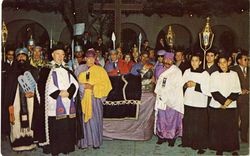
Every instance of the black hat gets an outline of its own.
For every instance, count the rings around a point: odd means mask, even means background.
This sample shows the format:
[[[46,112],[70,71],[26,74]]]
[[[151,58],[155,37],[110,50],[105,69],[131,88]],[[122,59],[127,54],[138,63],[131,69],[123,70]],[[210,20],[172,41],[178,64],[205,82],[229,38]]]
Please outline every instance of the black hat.
[[[55,45],[53,45],[52,52],[52,53],[56,50],[61,50],[65,51],[65,48],[63,43],[60,42]]]

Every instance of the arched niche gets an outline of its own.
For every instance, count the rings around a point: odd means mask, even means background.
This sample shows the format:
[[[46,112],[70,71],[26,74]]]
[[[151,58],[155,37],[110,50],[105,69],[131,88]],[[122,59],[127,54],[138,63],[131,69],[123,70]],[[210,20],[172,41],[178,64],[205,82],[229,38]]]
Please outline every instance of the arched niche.
[[[31,20],[23,19],[18,19],[20,20],[15,20],[10,22],[6,24],[8,31],[8,33],[7,44],[14,45],[17,47],[19,47],[26,46],[31,34],[35,42],[37,45],[46,46],[44,45],[48,46],[49,42],[49,35],[47,30],[39,23],[35,21]]]
[[[212,30],[215,35],[214,37],[213,46],[218,47],[216,48],[222,49],[229,53],[235,48],[235,42],[237,38],[237,37],[234,32],[231,28],[225,25],[214,25],[213,27],[212,25]]]
[[[179,47],[190,48],[192,45],[192,35],[189,29],[186,27],[182,25],[178,24],[170,24],[165,26],[164,26],[158,34],[156,40],[156,45],[159,41],[161,37],[162,38],[165,40],[165,36],[168,31],[169,26],[171,26],[174,33],[175,33],[174,46],[175,47]]]
[[[123,23],[121,29],[122,30],[121,35],[121,41],[123,45],[123,51],[126,52],[124,53],[129,52],[129,51],[135,43],[138,47],[139,43],[139,35],[141,32],[142,38],[141,42],[142,42],[147,39],[146,33],[145,32],[139,25],[132,23]]]

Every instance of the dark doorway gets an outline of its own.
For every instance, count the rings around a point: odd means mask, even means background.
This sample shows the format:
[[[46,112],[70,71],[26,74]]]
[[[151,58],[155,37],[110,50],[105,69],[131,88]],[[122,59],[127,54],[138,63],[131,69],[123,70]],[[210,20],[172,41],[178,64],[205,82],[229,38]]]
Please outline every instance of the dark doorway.
[[[27,45],[27,41],[28,41],[31,35],[35,41],[36,44],[42,46],[48,46],[49,42],[49,35],[47,31],[42,25],[37,22],[32,20],[28,20],[24,19],[25,20],[16,20],[6,24],[9,31],[7,42],[8,45],[15,45],[15,47],[22,47]]]
[[[122,30],[121,39],[121,40],[123,44],[123,53],[128,53],[134,44],[136,44],[138,47],[138,41],[137,36],[138,36],[136,32],[133,30],[129,28],[126,28]]]
[[[222,33],[219,40],[220,40],[219,44],[220,44],[219,46],[223,48],[225,51],[230,52],[234,49],[234,36],[231,31],[226,31],[222,32]]]
[[[35,40],[35,44],[38,45],[43,46],[49,43],[49,39],[48,32],[40,25],[36,23],[32,23],[25,25],[18,31],[17,36],[17,42],[19,46],[22,45],[26,45],[29,39],[32,34],[33,39]]]
[[[174,47],[177,47],[190,48],[192,44],[192,36],[190,30],[184,26],[179,24],[171,24],[173,32],[174,32],[175,36],[174,43]],[[162,29],[158,34],[157,38],[156,39],[156,44],[160,44],[159,43],[160,38],[163,38],[166,43],[165,38],[165,36],[168,31],[168,29],[169,25],[166,25],[166,26],[162,28]]]
[[[228,26],[222,25],[216,25],[212,27],[212,30],[215,35],[214,40],[214,41],[213,45],[218,48],[223,50],[228,53],[230,53],[235,47],[235,39],[236,39],[233,31]]]

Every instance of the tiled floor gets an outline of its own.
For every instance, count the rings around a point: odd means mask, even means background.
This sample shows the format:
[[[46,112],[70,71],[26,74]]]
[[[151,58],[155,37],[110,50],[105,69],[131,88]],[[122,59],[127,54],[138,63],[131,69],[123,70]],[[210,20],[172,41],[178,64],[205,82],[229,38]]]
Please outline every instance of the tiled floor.
[[[75,152],[68,154],[71,156],[190,156],[197,155],[195,151],[189,148],[184,148],[176,146],[181,143],[181,139],[177,139],[175,146],[171,148],[167,146],[167,142],[161,145],[154,144],[157,140],[158,139],[154,136],[151,140],[147,141],[136,141],[114,140],[109,140],[105,139],[100,149],[88,149],[82,150],[78,149],[77,148]],[[31,151],[26,151],[21,153],[17,153],[12,151],[8,142],[4,141],[1,146],[2,146],[2,155],[5,156],[43,156],[42,149],[40,148],[35,149],[37,150]],[[239,154],[242,155],[248,155],[249,151],[249,144],[241,144]],[[207,149],[204,155],[215,155],[215,152]],[[225,152],[224,155],[231,155],[231,153],[229,153]],[[63,156],[63,154],[60,154],[60,156]]]

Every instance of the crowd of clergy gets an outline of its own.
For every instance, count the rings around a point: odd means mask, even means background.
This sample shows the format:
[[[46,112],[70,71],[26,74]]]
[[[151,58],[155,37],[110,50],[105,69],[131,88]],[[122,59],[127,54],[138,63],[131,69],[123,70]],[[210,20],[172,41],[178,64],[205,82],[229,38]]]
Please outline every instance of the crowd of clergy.
[[[170,147],[175,146],[176,138],[181,137],[182,143],[178,147],[189,147],[201,154],[207,149],[215,150],[217,155],[221,155],[225,152],[230,152],[234,155],[238,155],[241,143],[248,143],[249,119],[249,59],[248,52],[238,48],[233,51],[225,51],[213,48],[204,53],[198,48],[188,51],[182,48],[168,48],[162,38],[154,48],[150,47],[149,41],[145,40],[140,48],[136,45],[129,47],[119,47],[115,49],[107,47],[100,36],[92,43],[87,37],[79,41],[71,50],[71,46],[58,43],[50,49],[40,46],[32,39],[29,40],[26,47],[19,48],[7,47],[5,55],[5,62],[2,62],[2,101],[1,124],[2,140],[9,141],[13,150],[18,152],[40,148],[47,154],[58,155],[62,153],[67,154],[74,151],[76,146],[81,149],[95,148],[100,149],[103,139],[103,109],[102,105],[112,88],[109,77],[130,74],[141,77],[142,87],[142,92],[152,92],[156,98],[155,104],[155,118],[154,133],[158,138],[157,144],[163,144],[167,142]],[[26,91],[20,83],[20,76],[24,76],[28,70],[36,82],[34,91]],[[205,56],[205,62],[202,61]]]

